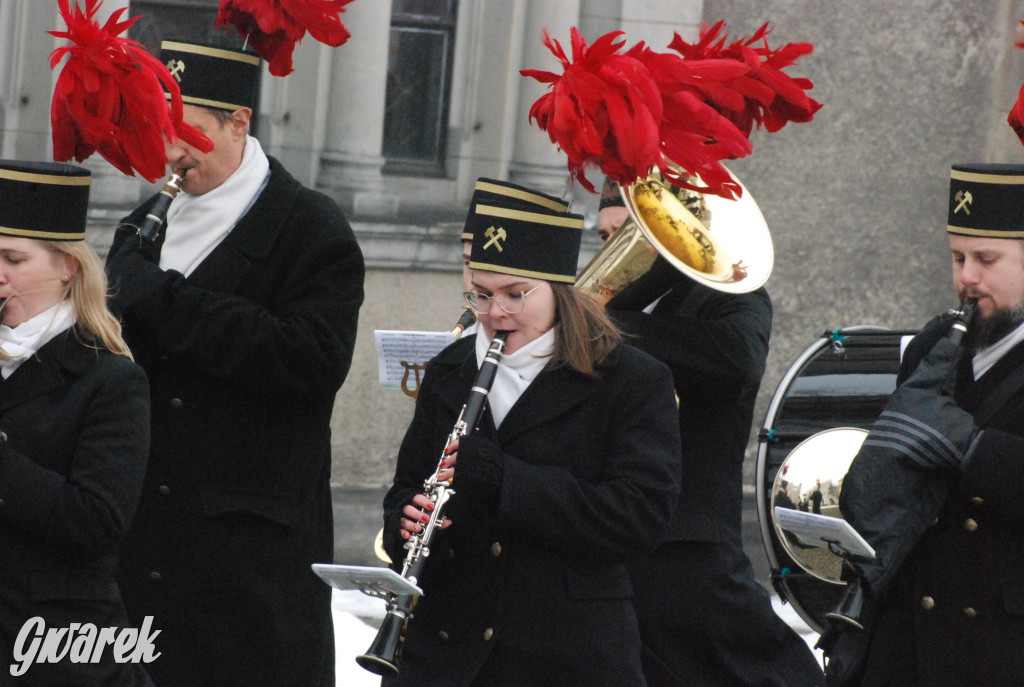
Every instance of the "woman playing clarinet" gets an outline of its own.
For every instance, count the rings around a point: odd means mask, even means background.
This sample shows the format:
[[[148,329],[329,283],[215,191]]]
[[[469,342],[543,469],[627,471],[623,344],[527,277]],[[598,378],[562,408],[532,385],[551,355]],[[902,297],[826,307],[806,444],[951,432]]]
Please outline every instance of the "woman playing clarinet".
[[[404,560],[403,545],[419,533],[434,505],[423,494],[424,480],[439,468],[454,492],[445,507],[443,524],[418,583],[423,591],[407,624],[394,675],[385,676],[384,685],[538,685],[641,686],[640,644],[625,561],[652,548],[667,529],[679,488],[679,435],[670,373],[662,363],[622,342],[616,329],[590,298],[573,290],[583,223],[581,216],[541,207],[511,194],[476,193],[464,231],[472,235],[471,288],[464,297],[480,319],[478,332],[454,342],[428,365],[412,422],[400,449],[393,485],[385,498],[385,546],[393,562]],[[449,437],[492,340],[499,331],[508,337],[477,431],[449,443]]]

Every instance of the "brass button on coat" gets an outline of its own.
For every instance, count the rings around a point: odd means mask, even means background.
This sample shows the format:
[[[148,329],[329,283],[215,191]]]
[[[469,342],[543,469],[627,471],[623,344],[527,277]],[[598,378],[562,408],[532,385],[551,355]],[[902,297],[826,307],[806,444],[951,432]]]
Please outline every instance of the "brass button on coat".
[[[935,602],[933,598],[929,596],[923,596],[920,601],[921,606],[924,610],[929,611],[933,609],[935,605]]]
[[[158,583],[162,581],[162,576],[160,572],[152,571],[149,576],[152,582]]]
[[[183,401],[179,398],[172,398],[169,403],[170,407],[175,409],[179,409],[183,407]]]
[[[963,610],[964,614],[969,618],[973,618],[977,616],[977,612],[974,608],[970,607],[965,607]]]
[[[0,507],[2,507],[5,505],[5,501],[1,498],[0,499]]]
[[[489,641],[493,638],[494,632],[492,628],[487,628],[483,634],[483,638],[485,641]]]
[[[981,497],[975,496],[970,499],[971,503],[975,504],[976,505],[980,505],[984,503],[984,499]]]
[[[502,552],[502,548],[499,542],[494,542],[491,547],[491,553],[493,557],[499,557]]]
[[[979,526],[977,522],[973,518],[968,518],[964,523],[964,528],[968,531],[972,532],[977,530]]]
[[[447,642],[449,639],[449,634],[445,631],[441,630],[443,631],[439,631],[438,635],[440,640]]]
[[[159,485],[158,491],[160,495],[166,496],[170,495],[171,491],[169,487],[165,485],[161,485],[160,487]]]

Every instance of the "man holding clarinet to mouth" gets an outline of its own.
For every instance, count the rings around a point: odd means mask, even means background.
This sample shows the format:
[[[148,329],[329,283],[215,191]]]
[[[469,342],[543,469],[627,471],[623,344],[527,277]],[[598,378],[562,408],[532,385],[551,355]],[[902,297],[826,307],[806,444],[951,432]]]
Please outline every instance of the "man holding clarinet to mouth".
[[[333,685],[334,649],[329,589],[310,570],[311,563],[333,560],[333,524],[329,480],[331,465],[330,420],[336,394],[349,370],[363,295],[364,264],[355,237],[340,209],[328,197],[303,187],[247,133],[257,97],[260,60],[253,53],[165,40],[159,57],[179,83],[185,104],[184,120],[211,138],[215,148],[207,154],[180,140],[166,147],[168,163],[176,171],[169,186],[181,185],[162,218],[154,207],[176,192],[159,193],[123,220],[106,262],[112,290],[111,308],[123,321],[126,340],[149,376],[152,395],[152,449],[140,507],[126,542],[119,579],[131,617],[152,616],[162,656],[149,667],[157,685]]]
[[[848,594],[820,641],[827,658],[826,673],[830,687],[889,685],[955,685],[1024,684],[1024,547],[1020,534],[1024,521],[1024,224],[1024,165],[971,164],[952,167],[947,225],[954,285],[966,312],[935,319],[907,346],[898,378],[899,385],[862,446],[844,480],[840,502],[844,517],[874,546],[877,557],[850,565]]]

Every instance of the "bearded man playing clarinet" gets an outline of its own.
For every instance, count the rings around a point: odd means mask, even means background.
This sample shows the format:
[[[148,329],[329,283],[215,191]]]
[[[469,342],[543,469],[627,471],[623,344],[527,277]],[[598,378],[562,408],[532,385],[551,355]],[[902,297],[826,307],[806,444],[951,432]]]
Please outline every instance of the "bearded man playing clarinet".
[[[181,189],[149,241],[155,196],[122,221],[106,263],[112,287],[111,309],[122,318],[126,340],[148,375],[152,394],[152,447],[141,503],[124,548],[119,580],[131,618],[152,617],[160,657],[148,666],[156,685],[333,686],[334,647],[330,589],[311,570],[311,563],[333,560],[330,420],[336,395],[350,368],[363,289],[364,264],[353,233],[341,210],[328,197],[303,187],[248,134],[261,66],[254,54],[193,44],[164,42],[160,58],[180,81],[186,120],[215,142],[208,154],[179,141],[166,147],[170,167],[183,170]]]
[[[851,580],[863,594],[858,613],[843,615],[822,637],[829,687],[898,685],[926,687],[1024,684],[1024,538],[1024,336],[1024,165],[971,164],[952,167],[948,212],[948,229],[954,285],[962,301],[977,301],[975,314],[958,346],[955,330],[963,325],[956,316],[934,319],[908,346],[900,370],[897,388],[844,478],[840,505],[844,516],[876,548],[877,559],[855,563],[859,575]],[[850,629],[850,619],[864,629]]]

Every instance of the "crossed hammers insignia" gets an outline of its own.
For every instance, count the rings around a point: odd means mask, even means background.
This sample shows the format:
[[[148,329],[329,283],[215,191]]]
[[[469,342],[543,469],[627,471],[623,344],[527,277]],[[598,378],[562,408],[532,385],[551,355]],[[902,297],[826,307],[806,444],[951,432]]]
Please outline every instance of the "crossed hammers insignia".
[[[969,206],[973,201],[972,194],[968,191],[958,191],[955,196],[955,199],[958,203],[954,210],[954,215],[962,209],[969,215],[970,211]]]
[[[490,240],[483,245],[483,250],[486,250],[493,245],[497,248],[499,252],[503,252],[503,247],[500,242],[507,240],[507,236],[505,230],[501,227],[496,228],[492,226],[485,231],[485,234]]]
[[[181,75],[185,70],[185,65],[183,61],[171,59],[166,65],[171,74],[179,84],[181,81]]]

